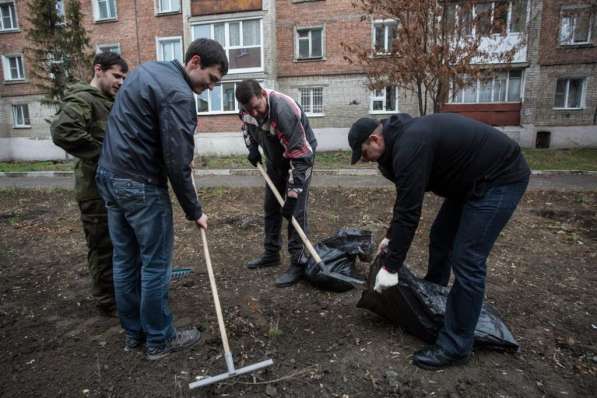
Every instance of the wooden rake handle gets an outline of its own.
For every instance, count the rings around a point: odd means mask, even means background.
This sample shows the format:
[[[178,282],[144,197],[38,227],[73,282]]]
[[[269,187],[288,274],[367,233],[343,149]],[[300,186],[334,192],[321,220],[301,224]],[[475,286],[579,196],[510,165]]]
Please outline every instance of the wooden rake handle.
[[[219,298],[213,270],[210,255],[207,241],[206,232],[204,228],[200,228],[201,233],[204,252],[210,284],[214,302],[216,311],[217,319],[220,331],[222,342],[224,349],[225,353],[230,353],[230,349],[226,332]]]
[[[298,222],[295,217],[291,217],[291,221],[293,226],[299,235],[301,239],[306,247],[308,251],[317,264],[321,263],[321,259],[317,253]],[[283,208],[284,204],[284,200],[280,194],[272,181],[264,169],[261,163],[257,163],[257,166],[256,166],[264,178],[271,191],[273,192],[279,203]]]

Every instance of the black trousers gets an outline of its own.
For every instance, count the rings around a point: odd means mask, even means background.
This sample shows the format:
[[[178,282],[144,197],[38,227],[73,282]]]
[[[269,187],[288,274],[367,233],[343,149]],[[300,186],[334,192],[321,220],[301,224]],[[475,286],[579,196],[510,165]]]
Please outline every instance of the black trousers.
[[[278,252],[281,248],[281,231],[283,220],[281,213],[281,207],[274,194],[266,184],[264,207],[264,226],[265,230],[264,247],[266,253]],[[311,179],[310,174],[304,185],[303,190],[298,197],[297,205],[294,216],[305,233],[308,234],[308,207],[309,187]],[[291,222],[288,222],[288,250],[292,262],[298,262],[303,254],[304,247],[299,235],[295,230]],[[282,196],[286,193],[289,175],[287,170],[276,170],[268,161],[267,166],[267,173]]]

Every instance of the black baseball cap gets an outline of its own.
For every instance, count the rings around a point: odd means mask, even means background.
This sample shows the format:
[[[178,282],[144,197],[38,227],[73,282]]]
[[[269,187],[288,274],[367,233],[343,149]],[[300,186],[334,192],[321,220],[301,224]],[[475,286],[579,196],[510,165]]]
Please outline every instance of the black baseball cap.
[[[355,122],[350,129],[348,136],[348,141],[350,146],[352,150],[352,155],[351,164],[354,164],[360,160],[362,155],[361,152],[361,147],[362,145],[379,125],[380,121],[370,118],[361,118]]]

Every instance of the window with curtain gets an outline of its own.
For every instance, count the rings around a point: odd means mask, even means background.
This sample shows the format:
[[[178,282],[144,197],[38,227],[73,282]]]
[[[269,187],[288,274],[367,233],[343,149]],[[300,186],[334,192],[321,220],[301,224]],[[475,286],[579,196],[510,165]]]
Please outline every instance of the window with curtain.
[[[452,83],[452,93],[450,99],[450,103],[484,103],[507,102],[517,102],[521,100],[522,79],[523,73],[521,69],[514,69],[509,71],[501,71],[487,72],[481,75],[478,79],[468,76],[464,76],[465,86],[461,88],[456,87]]]
[[[318,27],[316,28],[299,28],[296,30],[295,49],[295,55],[296,59],[308,59],[323,58],[323,52],[324,47],[323,42],[323,27]]]
[[[18,128],[22,128],[31,127],[28,104],[19,104],[12,106],[13,116],[13,127]]]
[[[157,38],[157,61],[170,61],[176,59],[183,63],[182,44],[182,39],[179,37],[170,37],[168,38]]]
[[[555,101],[554,106],[555,108],[574,109],[579,109],[583,107],[584,89],[584,79],[580,78],[573,79],[557,79],[556,86]]]
[[[323,102],[323,87],[309,87],[307,88],[299,88],[300,98],[298,102],[301,106],[303,110],[306,114],[315,115],[324,113]]]

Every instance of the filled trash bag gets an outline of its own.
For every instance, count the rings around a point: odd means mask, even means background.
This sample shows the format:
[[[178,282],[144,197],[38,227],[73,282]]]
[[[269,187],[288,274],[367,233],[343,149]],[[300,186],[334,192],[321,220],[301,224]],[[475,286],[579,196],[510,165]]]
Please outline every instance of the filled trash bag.
[[[322,289],[337,292],[344,292],[353,288],[353,284],[326,275],[324,271],[337,273],[349,277],[361,280],[364,280],[354,274],[355,261],[358,256],[361,261],[370,261],[373,250],[373,241],[371,231],[348,228],[344,228],[337,231],[334,236],[323,240],[315,245],[315,249],[326,267],[323,271],[316,263],[312,257],[307,255],[306,260],[306,264],[305,279],[315,286]]]
[[[446,305],[449,289],[416,277],[404,264],[399,271],[399,282],[397,286],[385,290],[380,294],[374,291],[373,287],[377,273],[382,266],[379,257],[371,264],[367,287],[356,307],[367,309],[385,318],[401,327],[408,333],[420,338],[430,344],[434,343],[443,324]],[[507,327],[500,318],[496,310],[490,304],[483,304],[474,335],[475,339],[475,346],[500,350],[517,351],[520,347]]]

